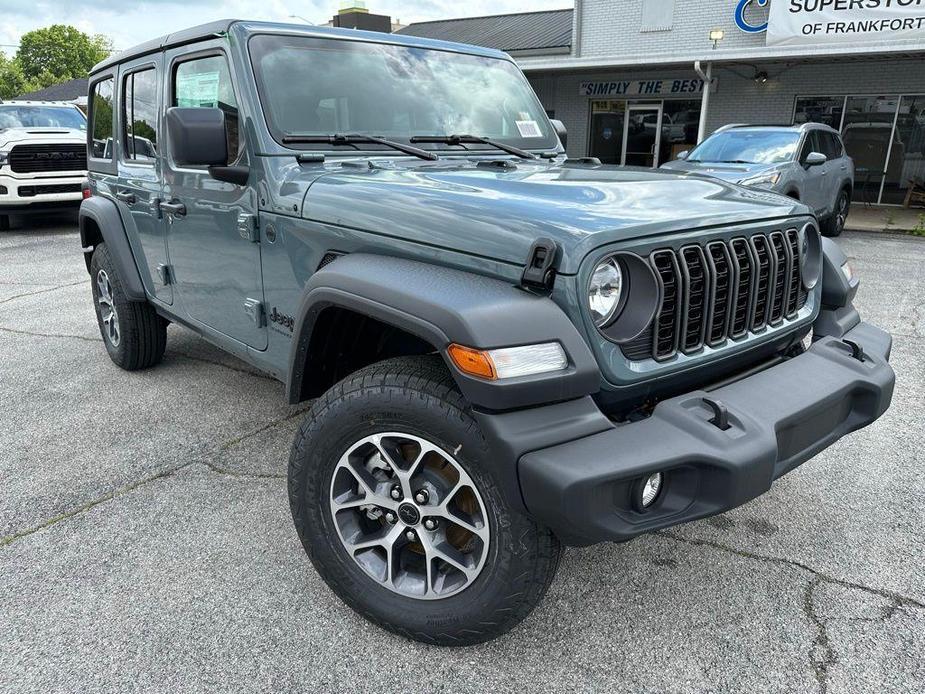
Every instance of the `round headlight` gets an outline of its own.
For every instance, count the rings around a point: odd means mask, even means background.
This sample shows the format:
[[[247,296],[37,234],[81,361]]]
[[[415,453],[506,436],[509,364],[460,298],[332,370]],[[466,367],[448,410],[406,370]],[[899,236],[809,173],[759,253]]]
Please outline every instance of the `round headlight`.
[[[617,260],[611,257],[601,262],[595,269],[591,277],[588,293],[589,307],[597,327],[603,327],[612,320],[619,306],[623,287],[623,273]]]

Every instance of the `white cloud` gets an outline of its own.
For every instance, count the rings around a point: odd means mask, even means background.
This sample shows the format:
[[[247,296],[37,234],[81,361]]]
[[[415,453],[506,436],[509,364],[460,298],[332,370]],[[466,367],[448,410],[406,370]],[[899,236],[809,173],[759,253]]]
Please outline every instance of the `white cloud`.
[[[148,0],[36,0],[30,2],[20,0],[0,0],[0,44],[17,44],[22,33],[53,24],[71,24],[89,33],[100,33],[109,36],[118,49],[124,49],[141,42],[179,29],[222,18],[235,18],[276,21],[299,21],[288,18],[295,13],[315,23],[323,23],[329,20],[341,5],[340,1],[310,0]],[[403,23],[468,16],[475,16],[571,7],[571,0],[469,0],[464,5],[448,0],[366,0],[369,11],[389,15]],[[15,48],[3,47],[7,53],[15,53]]]

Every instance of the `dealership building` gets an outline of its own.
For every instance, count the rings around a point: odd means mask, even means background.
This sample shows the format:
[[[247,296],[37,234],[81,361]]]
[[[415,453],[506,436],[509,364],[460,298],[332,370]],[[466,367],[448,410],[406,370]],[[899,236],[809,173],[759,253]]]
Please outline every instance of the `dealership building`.
[[[563,121],[568,129],[568,155],[598,157],[605,163],[658,167],[722,125],[733,123],[780,124],[823,122],[842,132],[846,148],[857,166],[855,199],[869,203],[904,204],[911,189],[925,185],[925,0],[576,0],[572,9],[417,23],[402,29],[401,33],[483,45],[507,51],[523,68],[550,116]]]

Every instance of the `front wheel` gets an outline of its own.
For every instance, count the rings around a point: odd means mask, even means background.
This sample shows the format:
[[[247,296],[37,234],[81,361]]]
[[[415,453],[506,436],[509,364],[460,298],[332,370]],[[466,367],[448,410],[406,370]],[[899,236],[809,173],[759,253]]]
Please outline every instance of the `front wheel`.
[[[297,532],[317,571],[333,590],[358,613],[389,630],[420,641],[442,645],[467,645],[486,641],[509,630],[527,616],[544,595],[556,571],[561,547],[550,531],[508,507],[495,476],[495,466],[477,424],[439,357],[415,357],[391,360],[365,368],[336,385],[314,404],[293,443],[289,469],[289,500]]]
[[[850,201],[848,191],[844,189],[839,193],[835,206],[835,210],[832,215],[821,226],[822,235],[829,237],[835,237],[840,236],[845,227],[847,218],[850,208]]]

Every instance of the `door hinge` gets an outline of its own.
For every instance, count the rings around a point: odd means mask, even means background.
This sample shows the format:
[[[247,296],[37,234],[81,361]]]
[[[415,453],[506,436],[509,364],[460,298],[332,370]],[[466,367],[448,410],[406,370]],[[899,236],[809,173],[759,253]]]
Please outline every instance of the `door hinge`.
[[[533,244],[529,252],[527,261],[522,276],[521,285],[526,288],[551,290],[554,283],[556,272],[555,266],[558,253],[558,246],[555,241],[547,238],[539,238]]]
[[[266,323],[266,315],[263,303],[256,299],[250,298],[245,299],[243,306],[244,311],[251,319],[257,328],[265,327]]]
[[[173,276],[171,266],[164,264],[159,264],[156,269],[158,277],[163,285],[168,285],[173,284]]]
[[[250,214],[242,213],[238,215],[237,222],[238,232],[242,238],[253,243],[259,242],[259,232],[256,215]]]

